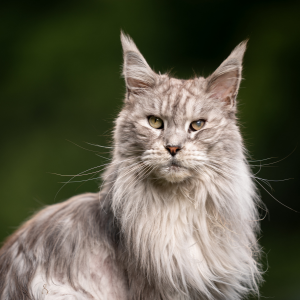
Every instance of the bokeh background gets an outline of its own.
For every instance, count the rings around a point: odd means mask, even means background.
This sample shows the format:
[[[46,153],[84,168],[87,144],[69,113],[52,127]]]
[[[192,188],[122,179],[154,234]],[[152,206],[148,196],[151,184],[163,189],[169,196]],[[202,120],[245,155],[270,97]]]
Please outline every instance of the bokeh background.
[[[292,210],[300,211],[299,197],[300,139],[299,113],[300,105],[299,89],[300,51],[300,1],[250,1],[160,0],[146,1],[88,0],[84,1],[68,0],[39,1],[35,0],[1,1],[0,18],[0,97],[1,101],[0,178],[0,241],[12,233],[23,221],[43,206],[61,201],[73,195],[87,191],[96,192],[101,181],[97,180],[68,184],[62,188],[61,182],[70,179],[50,173],[67,175],[76,174],[108,162],[109,153],[105,150],[89,144],[109,145],[113,121],[121,107],[125,86],[120,74],[122,55],[119,37],[121,29],[130,34],[150,65],[157,71],[165,72],[171,70],[175,77],[190,78],[195,74],[207,76],[225,59],[236,45],[246,38],[250,39],[244,62],[244,78],[239,95],[239,116],[245,143],[251,155],[250,160],[257,177],[262,178],[257,184],[269,212],[262,222],[261,244],[264,250],[263,260],[265,273],[265,282],[261,289],[261,299],[300,299],[300,214]],[[270,179],[271,189],[263,179]]]

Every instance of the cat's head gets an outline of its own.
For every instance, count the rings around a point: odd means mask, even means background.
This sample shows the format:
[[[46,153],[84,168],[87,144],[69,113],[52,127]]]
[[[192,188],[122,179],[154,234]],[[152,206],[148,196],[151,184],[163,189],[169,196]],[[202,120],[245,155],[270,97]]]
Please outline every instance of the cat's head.
[[[133,42],[128,36],[121,34],[124,57],[123,73],[127,89],[125,104],[116,122],[115,138],[116,150],[115,154],[121,159],[143,164],[146,176],[150,176],[170,182],[180,182],[192,178],[204,178],[208,176],[225,176],[229,173],[228,164],[235,160],[243,159],[242,141],[236,122],[236,98],[241,80],[242,60],[246,46],[246,42],[240,43],[213,74],[207,78],[200,77],[189,80],[181,80],[155,73],[149,66]]]

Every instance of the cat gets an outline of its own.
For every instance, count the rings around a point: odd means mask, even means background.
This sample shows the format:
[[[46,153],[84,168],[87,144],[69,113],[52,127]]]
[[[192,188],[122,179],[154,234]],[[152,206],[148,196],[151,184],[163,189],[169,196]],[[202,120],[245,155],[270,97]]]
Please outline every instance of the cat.
[[[0,300],[30,299],[35,300],[67,299],[128,300],[243,299],[252,293],[256,294],[263,277],[259,261],[260,249],[257,240],[259,232],[259,216],[257,208],[260,202],[253,180],[253,176],[245,157],[245,150],[236,117],[236,99],[241,80],[242,61],[247,41],[241,42],[209,78],[197,77],[190,80],[181,80],[155,73],[150,67],[130,37],[121,33],[124,60],[123,73],[126,85],[126,93],[123,107],[115,122],[112,161],[103,174],[103,187],[100,193],[79,195],[64,202],[46,207],[35,215],[7,239],[0,251]]]

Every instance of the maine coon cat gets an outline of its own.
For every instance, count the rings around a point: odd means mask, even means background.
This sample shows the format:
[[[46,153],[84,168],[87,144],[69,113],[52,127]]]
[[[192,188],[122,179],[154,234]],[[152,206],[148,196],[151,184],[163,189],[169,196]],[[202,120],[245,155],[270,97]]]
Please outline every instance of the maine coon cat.
[[[65,202],[44,208],[7,239],[0,252],[0,300],[32,299],[36,300],[67,299],[129,300],[244,299],[250,293],[258,293],[258,285],[261,280],[257,234],[259,230],[257,204],[259,200],[252,180],[253,176],[245,158],[245,151],[236,118],[236,99],[241,79],[242,63],[246,42],[240,44],[209,78],[198,77],[190,80],[181,80],[155,73],[149,66],[131,39],[122,33],[121,38],[124,56],[123,74],[127,89],[123,107],[115,122],[113,159],[103,175],[103,187],[100,193],[79,195]]]

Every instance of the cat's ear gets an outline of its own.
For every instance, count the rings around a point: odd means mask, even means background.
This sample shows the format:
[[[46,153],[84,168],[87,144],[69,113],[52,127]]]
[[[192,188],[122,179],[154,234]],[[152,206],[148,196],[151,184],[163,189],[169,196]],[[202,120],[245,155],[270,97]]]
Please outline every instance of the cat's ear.
[[[217,69],[213,74],[206,79],[207,83],[206,91],[209,95],[210,98],[218,99],[226,103],[230,108],[235,107],[236,101],[236,97],[238,93],[239,88],[242,77],[242,62],[245,50],[246,50],[247,40],[239,44],[232,52],[229,56]]]
[[[139,51],[135,44],[130,37],[121,32],[121,41],[123,49],[123,59],[124,57],[123,70],[122,75],[124,76],[126,84],[128,91],[134,93],[138,93],[146,89],[154,87],[156,80],[156,76],[155,72],[151,69],[142,55]]]

